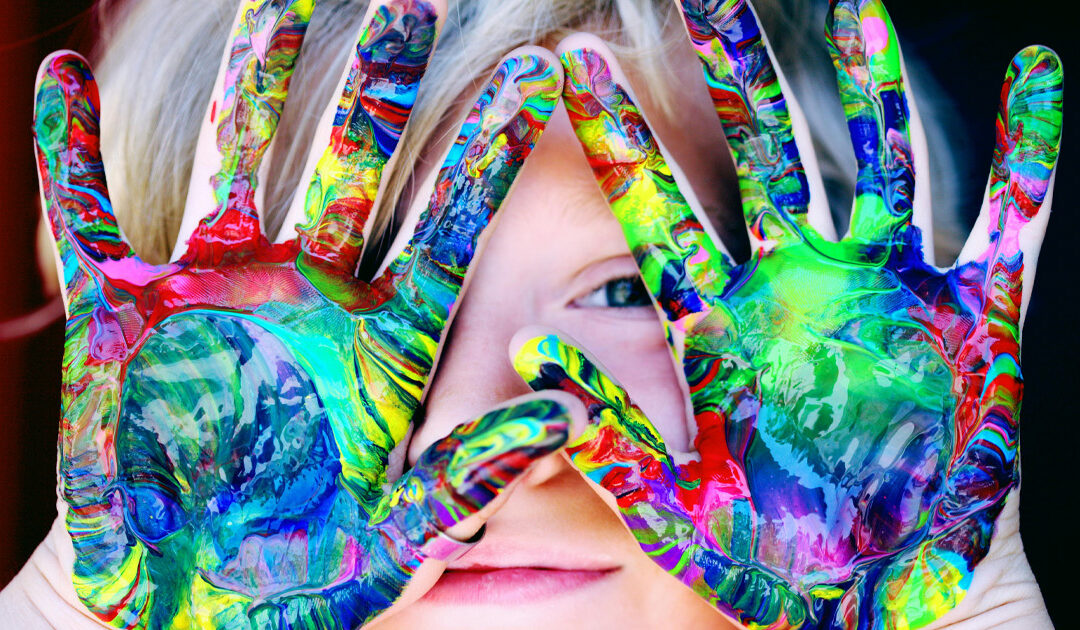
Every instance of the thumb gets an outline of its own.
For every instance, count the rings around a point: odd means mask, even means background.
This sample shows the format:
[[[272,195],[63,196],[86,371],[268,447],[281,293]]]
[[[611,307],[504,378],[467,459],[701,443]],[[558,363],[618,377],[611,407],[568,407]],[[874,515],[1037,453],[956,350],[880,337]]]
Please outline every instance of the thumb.
[[[505,502],[515,481],[523,476],[535,462],[561,449],[568,437],[574,400],[559,402],[556,396],[532,394],[508,402],[507,406],[493,410],[475,420],[458,426],[453,432],[424,451],[413,468],[403,475],[376,509],[371,523],[399,551],[393,554],[407,574],[405,589],[382,615],[391,616],[409,603],[418,599],[434,585],[445,567],[444,562],[478,542],[485,522]]]
[[[475,518],[490,505],[536,461],[560,449],[567,440],[571,422],[569,406],[546,396],[535,395],[513,400],[508,406],[491,411],[475,420],[458,426],[453,432],[424,451],[414,467],[401,477],[376,511],[375,520],[388,535],[405,538],[415,550],[426,556],[425,547],[442,534],[464,542],[478,531],[486,519]]]

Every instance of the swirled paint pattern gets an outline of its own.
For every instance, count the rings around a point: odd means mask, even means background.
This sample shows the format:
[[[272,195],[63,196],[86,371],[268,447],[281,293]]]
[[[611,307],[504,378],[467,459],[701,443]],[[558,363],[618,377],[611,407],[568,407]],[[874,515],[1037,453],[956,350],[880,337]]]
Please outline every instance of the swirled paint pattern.
[[[38,82],[35,133],[44,207],[59,251],[68,317],[63,374],[59,485],[75,555],[73,580],[78,597],[97,618],[117,628],[359,627],[394,602],[426,556],[427,542],[485,505],[535,460],[560,448],[567,436],[566,410],[555,402],[539,400],[489,413],[434,445],[399,479],[389,468],[390,453],[407,434],[476,245],[538,137],[561,91],[558,71],[545,58],[527,54],[506,58],[483,90],[437,178],[436,192],[407,249],[371,284],[352,276],[382,166],[393,152],[435,39],[436,11],[423,0],[394,0],[378,6],[352,57],[328,148],[306,197],[309,220],[296,239],[273,245],[262,235],[253,206],[256,171],[275,128],[312,2],[245,1],[227,62],[216,139],[223,174],[210,182],[217,199],[177,262],[154,266],[138,259],[121,234],[111,209],[100,156],[97,85],[83,58],[60,52],[46,60]]]
[[[791,126],[791,114],[776,71],[771,62],[763,34],[755,15],[746,0],[695,0],[682,3],[692,44],[704,66],[706,82],[718,115],[724,122],[724,130],[735,159],[745,216],[752,236],[759,241],[779,239],[794,227],[805,228],[810,190]]]
[[[1047,192],[1060,141],[1062,74],[1054,53],[1034,46],[1017,54],[1007,75],[999,111],[986,248],[942,272],[922,260],[922,233],[910,222],[913,176],[895,34],[879,1],[835,2],[829,28],[855,147],[860,154],[859,227],[840,242],[827,241],[801,222],[788,185],[773,185],[776,164],[739,156],[739,140],[730,132],[743,190],[755,191],[746,217],[751,226],[769,213],[783,226],[746,263],[736,266],[712,244],[682,197],[640,112],[599,51],[578,48],[564,53],[565,100],[572,123],[668,329],[673,353],[682,366],[696,425],[692,456],[676,456],[625,393],[577,350],[552,337],[536,339],[521,350],[514,364],[535,389],[564,389],[579,396],[589,408],[593,426],[571,449],[574,464],[615,495],[629,528],[652,559],[724,612],[751,628],[912,628],[924,626],[956,606],[969,586],[975,566],[987,553],[996,516],[1018,480],[1017,425],[1022,385],[1019,363],[1019,324],[1024,264],[1019,231],[1037,212]],[[711,58],[704,64],[717,104],[722,124],[749,135],[746,112],[776,111],[782,99],[758,78],[773,75],[766,48],[751,34],[757,23],[745,2],[688,3],[685,12],[693,38],[716,57],[736,49],[739,64]],[[790,123],[777,114],[772,135],[790,137]],[[751,39],[733,48],[721,40],[735,32]]]
[[[258,243],[245,244],[245,239],[262,239],[255,202],[256,174],[277,128],[300,49],[316,0],[244,0],[239,10],[225,64],[221,90],[211,103],[210,121],[215,128],[220,167],[210,181],[216,210],[204,218],[196,229],[196,238],[189,240],[187,256],[209,264],[220,262],[224,256],[249,249]]]
[[[845,2],[836,2],[829,15],[828,42],[836,66],[840,93],[858,166],[855,201],[849,232],[853,237],[879,243],[885,241],[894,230],[910,220],[914,201],[914,159],[908,129],[909,109],[903,86],[903,77],[898,39],[883,5],[876,1]]]

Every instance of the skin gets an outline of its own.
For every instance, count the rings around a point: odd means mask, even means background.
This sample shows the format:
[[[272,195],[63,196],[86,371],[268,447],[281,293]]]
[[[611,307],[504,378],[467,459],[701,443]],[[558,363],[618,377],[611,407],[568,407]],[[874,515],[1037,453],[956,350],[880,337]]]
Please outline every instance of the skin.
[[[521,327],[531,325],[553,326],[583,340],[636,389],[675,439],[686,439],[683,404],[662,332],[644,294],[628,302],[632,306],[612,307],[602,288],[636,272],[618,227],[597,189],[564,112],[558,109],[525,167],[477,266],[428,397],[426,418],[410,445],[410,458],[416,458],[456,416],[530,392],[504,353],[491,352],[493,344],[508,344]],[[560,596],[509,603],[478,601],[470,603],[441,602],[427,596],[372,626],[381,630],[403,628],[628,628],[671,627],[730,628],[729,622],[643,556],[608,502],[564,459],[548,459],[528,474],[487,522],[486,536],[475,549],[447,569],[463,570],[475,565],[568,568],[614,568],[608,578]]]

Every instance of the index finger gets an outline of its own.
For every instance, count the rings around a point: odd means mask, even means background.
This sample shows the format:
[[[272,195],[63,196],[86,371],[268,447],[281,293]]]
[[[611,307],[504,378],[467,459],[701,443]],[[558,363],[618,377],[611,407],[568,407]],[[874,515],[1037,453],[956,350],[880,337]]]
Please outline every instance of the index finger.
[[[724,290],[733,266],[684,196],[656,138],[651,132],[643,114],[632,98],[625,80],[619,77],[618,68],[596,39],[583,34],[564,40],[559,47],[566,77],[564,99],[570,119],[598,183],[607,198],[615,217],[619,222],[645,284],[658,307],[672,323],[705,310],[711,301]]]

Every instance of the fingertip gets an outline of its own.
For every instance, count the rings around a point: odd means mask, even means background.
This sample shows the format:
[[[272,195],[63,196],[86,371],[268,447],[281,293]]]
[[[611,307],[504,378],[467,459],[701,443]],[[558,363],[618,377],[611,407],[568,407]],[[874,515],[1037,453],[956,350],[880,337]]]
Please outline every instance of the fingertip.
[[[852,22],[851,18],[853,14],[857,15],[857,8],[853,0],[832,0],[826,16],[826,36],[829,41],[835,41],[839,34],[851,28]]]
[[[417,9],[424,10],[428,14],[434,16],[438,27],[441,27],[445,21],[448,13],[448,4],[447,0],[394,0],[410,6],[416,6]]]
[[[561,39],[554,49],[555,54],[561,57],[565,54],[571,51],[588,49],[599,50],[608,50],[605,41],[592,33],[579,31],[570,34]]]
[[[73,183],[73,179],[82,179],[81,184],[104,189],[103,173],[101,169],[99,144],[100,104],[98,88],[88,62],[78,52],[62,50],[51,54],[42,62],[37,79],[32,128],[39,164],[39,174],[42,193],[48,198],[52,193],[48,190],[57,182]],[[52,191],[63,196],[70,192]]]
[[[380,35],[387,26],[399,32],[387,55],[391,65],[401,63],[394,58],[404,54],[414,59],[428,59],[433,51],[447,13],[446,0],[389,0],[381,3],[374,3],[370,6],[363,22],[360,46],[364,45],[368,37]]]
[[[39,66],[37,74],[38,86],[44,76],[56,76],[56,69],[66,67],[83,69],[85,72],[90,73],[90,65],[86,58],[79,53],[69,49],[62,49],[53,52],[46,56]]]
[[[558,445],[548,450],[549,454],[561,449],[572,436],[581,435],[588,423],[588,413],[582,401],[570,393],[558,390],[543,390],[516,398],[510,402],[514,405],[530,404],[536,405],[537,409],[543,409],[544,413],[535,415],[534,419],[544,425],[546,431],[552,436],[552,445],[558,439]]]
[[[556,331],[540,326],[527,326],[520,329],[512,336],[508,347],[511,360],[516,363],[519,358],[523,360],[530,356],[539,354],[539,349],[546,339],[559,340]]]
[[[605,41],[594,34],[586,32],[578,32],[565,37],[556,47],[567,78],[565,91],[568,95],[574,92],[588,91],[598,96],[621,93],[633,100],[633,95],[628,78],[620,65],[616,55]]]
[[[1023,49],[1014,56],[1006,74],[1000,106],[995,161],[1003,160],[1007,163],[1009,172],[1020,174],[1036,207],[1041,200],[1045,185],[1055,168],[1061,141],[1063,96],[1063,71],[1060,58],[1055,51],[1045,46],[1033,45]]]
[[[625,77],[621,71],[616,56],[607,43],[597,35],[587,32],[575,32],[565,37],[556,45],[555,52],[565,66],[569,62],[582,63],[588,61],[595,63],[602,61],[614,78],[621,80],[625,85]]]
[[[515,78],[524,100],[533,101],[533,106],[539,109],[544,121],[550,116],[563,89],[563,73],[561,64],[556,56],[550,50],[534,45],[525,45],[512,50],[505,55],[500,62],[496,74]]]
[[[436,42],[445,25],[448,14],[448,0],[389,0],[385,6],[391,6],[401,15],[407,14],[415,16],[417,24],[423,27],[430,27],[434,29],[434,36],[431,40],[432,44]],[[434,46],[426,52],[431,53]]]
[[[99,97],[96,81],[88,61],[79,53],[69,50],[59,50],[47,56],[39,66],[35,87],[36,98],[35,103],[35,120],[40,120],[40,111],[45,104],[42,100],[51,97],[69,101],[77,97],[88,104],[88,114],[96,117],[99,106]]]
[[[1038,59],[1044,59],[1051,63],[1053,67],[1060,69],[1062,62],[1060,56],[1054,49],[1048,46],[1040,44],[1033,44],[1023,48],[1014,55],[1013,61],[1027,58]]]
[[[557,56],[550,50],[541,46],[529,44],[520,46],[511,50],[504,55],[500,62],[503,63],[513,59],[528,58],[532,58],[539,64],[543,66],[557,67],[559,63]]]
[[[487,148],[492,156],[508,151],[522,154],[513,162],[519,167],[542,133],[561,95],[563,74],[561,66],[550,51],[536,46],[521,46],[504,55],[491,75],[459,132],[459,137],[464,138],[489,140],[492,134],[507,135],[508,142],[487,143]],[[453,146],[444,161],[444,167],[458,163],[462,156]],[[468,142],[459,141],[455,146],[463,146]]]
[[[834,2],[827,19],[826,34],[837,70],[846,73],[854,83],[862,85],[869,81],[877,84],[875,89],[901,89],[903,80],[899,44],[894,25],[883,4],[878,0],[843,0]]]
[[[1044,93],[1048,90],[1056,90],[1056,98],[1046,99],[1060,104],[1060,91],[1063,85],[1064,76],[1062,60],[1055,50],[1043,45],[1031,45],[1020,50],[1013,57],[1005,80],[1011,83],[1011,97],[1019,94]],[[1015,81],[1015,77],[1021,80]]]
[[[861,33],[863,38],[862,43],[868,46],[871,53],[881,49],[896,38],[893,22],[882,0],[833,0],[827,16],[827,29],[831,31],[849,28]]]
[[[1042,45],[1032,45],[1021,50],[1013,57],[1006,75],[1006,84],[1011,84],[1008,95],[1009,103],[1002,102],[1002,107],[1010,107],[1010,116],[1014,118],[1023,118],[1035,115],[1044,117],[1047,112],[1058,114],[1055,120],[1046,120],[1056,126],[1056,131],[1060,132],[1060,114],[1063,104],[1063,93],[1064,73],[1061,57],[1052,49]]]
[[[564,91],[569,94],[584,91],[606,93],[613,92],[618,89],[627,90],[629,83],[617,60],[615,55],[605,42],[594,34],[579,32],[566,37],[557,45],[556,50],[567,79]]]
[[[518,331],[511,340],[511,360],[515,369],[531,388],[537,391],[557,391],[574,372],[570,367],[587,361],[578,348],[563,340],[557,332],[537,327],[528,327]]]
[[[512,347],[516,348],[512,355],[513,367],[532,389],[546,394],[565,393],[571,396],[585,408],[587,418],[592,416],[592,406],[599,402],[619,408],[626,408],[632,404],[623,386],[614,379],[599,360],[572,339],[563,339],[559,334],[539,328],[526,328],[519,331],[512,340]]]

